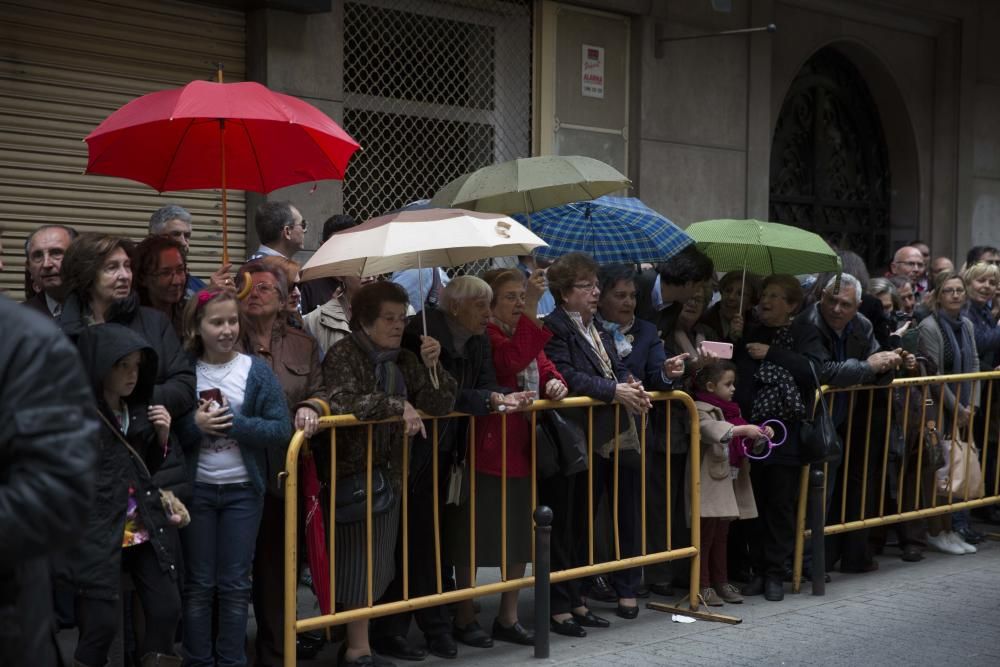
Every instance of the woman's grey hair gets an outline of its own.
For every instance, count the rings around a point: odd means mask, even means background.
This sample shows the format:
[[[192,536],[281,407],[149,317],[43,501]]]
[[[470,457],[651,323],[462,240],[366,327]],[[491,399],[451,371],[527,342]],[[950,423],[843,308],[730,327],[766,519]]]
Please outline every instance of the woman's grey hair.
[[[823,293],[837,294],[838,288],[841,290],[845,287],[853,287],[855,291],[855,303],[860,304],[863,294],[863,290],[860,281],[855,277],[848,273],[843,273],[838,276],[836,274],[829,279],[823,289]]]
[[[179,205],[175,204],[168,204],[155,211],[150,218],[149,225],[149,233],[152,235],[160,235],[165,233],[165,227],[167,223],[175,219],[178,219],[189,225],[192,223],[192,216],[186,209]]]
[[[466,275],[453,278],[443,289],[440,296],[440,305],[445,312],[452,313],[465,300],[484,298],[492,301],[492,290],[489,284],[480,278]]]
[[[868,286],[868,292],[874,296],[879,297],[884,294],[890,295],[894,310],[898,310],[901,305],[898,293],[894,285],[887,278],[881,277],[875,277],[869,279]]]

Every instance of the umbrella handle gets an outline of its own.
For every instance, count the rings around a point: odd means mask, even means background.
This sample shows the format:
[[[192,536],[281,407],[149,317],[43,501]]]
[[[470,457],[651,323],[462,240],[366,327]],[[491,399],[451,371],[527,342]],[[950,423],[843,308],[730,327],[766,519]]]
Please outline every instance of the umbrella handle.
[[[421,260],[419,251],[417,252],[418,276],[418,295],[421,301],[421,315],[422,319],[424,336],[427,336],[426,310],[426,306],[423,286]],[[436,371],[436,367],[428,367],[430,379],[432,387],[436,390],[440,388],[439,380]],[[438,270],[435,266],[433,270]]]

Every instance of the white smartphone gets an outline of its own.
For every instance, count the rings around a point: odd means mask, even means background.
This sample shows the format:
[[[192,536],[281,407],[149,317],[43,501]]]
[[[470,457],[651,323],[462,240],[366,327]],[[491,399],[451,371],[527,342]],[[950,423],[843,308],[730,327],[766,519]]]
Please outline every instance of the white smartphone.
[[[714,354],[721,359],[732,359],[733,355],[733,346],[731,343],[711,341],[704,341],[700,344],[703,349]]]

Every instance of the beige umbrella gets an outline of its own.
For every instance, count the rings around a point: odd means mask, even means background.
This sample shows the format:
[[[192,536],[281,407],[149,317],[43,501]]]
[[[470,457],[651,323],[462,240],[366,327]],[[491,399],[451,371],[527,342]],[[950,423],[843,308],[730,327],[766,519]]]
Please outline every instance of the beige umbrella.
[[[428,208],[415,210],[403,210],[369,220],[359,225],[331,236],[304,265],[301,272],[302,280],[345,275],[372,276],[405,269],[459,265],[485,258],[529,254],[535,248],[548,244],[515,220],[503,215],[455,209]],[[426,334],[426,319],[423,309],[424,329]],[[424,293],[421,274],[420,294]]]

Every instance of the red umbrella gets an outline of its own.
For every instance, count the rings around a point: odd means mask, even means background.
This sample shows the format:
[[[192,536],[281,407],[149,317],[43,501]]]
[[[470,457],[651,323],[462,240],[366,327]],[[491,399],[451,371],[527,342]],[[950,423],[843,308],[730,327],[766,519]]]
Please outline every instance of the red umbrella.
[[[326,545],[326,532],[319,500],[320,486],[314,456],[309,452],[303,452],[300,470],[303,495],[305,499],[306,522],[305,523],[307,556],[312,576],[314,590],[318,599],[321,612],[325,615],[330,613],[329,580],[329,561]]]
[[[342,179],[350,157],[360,145],[322,111],[295,97],[273,92],[254,81],[228,84],[196,80],[183,87],[151,93],[133,100],[104,120],[86,139],[89,149],[87,173],[123,177],[144,183],[159,191],[222,188],[224,263],[227,259],[226,188],[231,188],[265,193],[289,185],[327,179]]]

